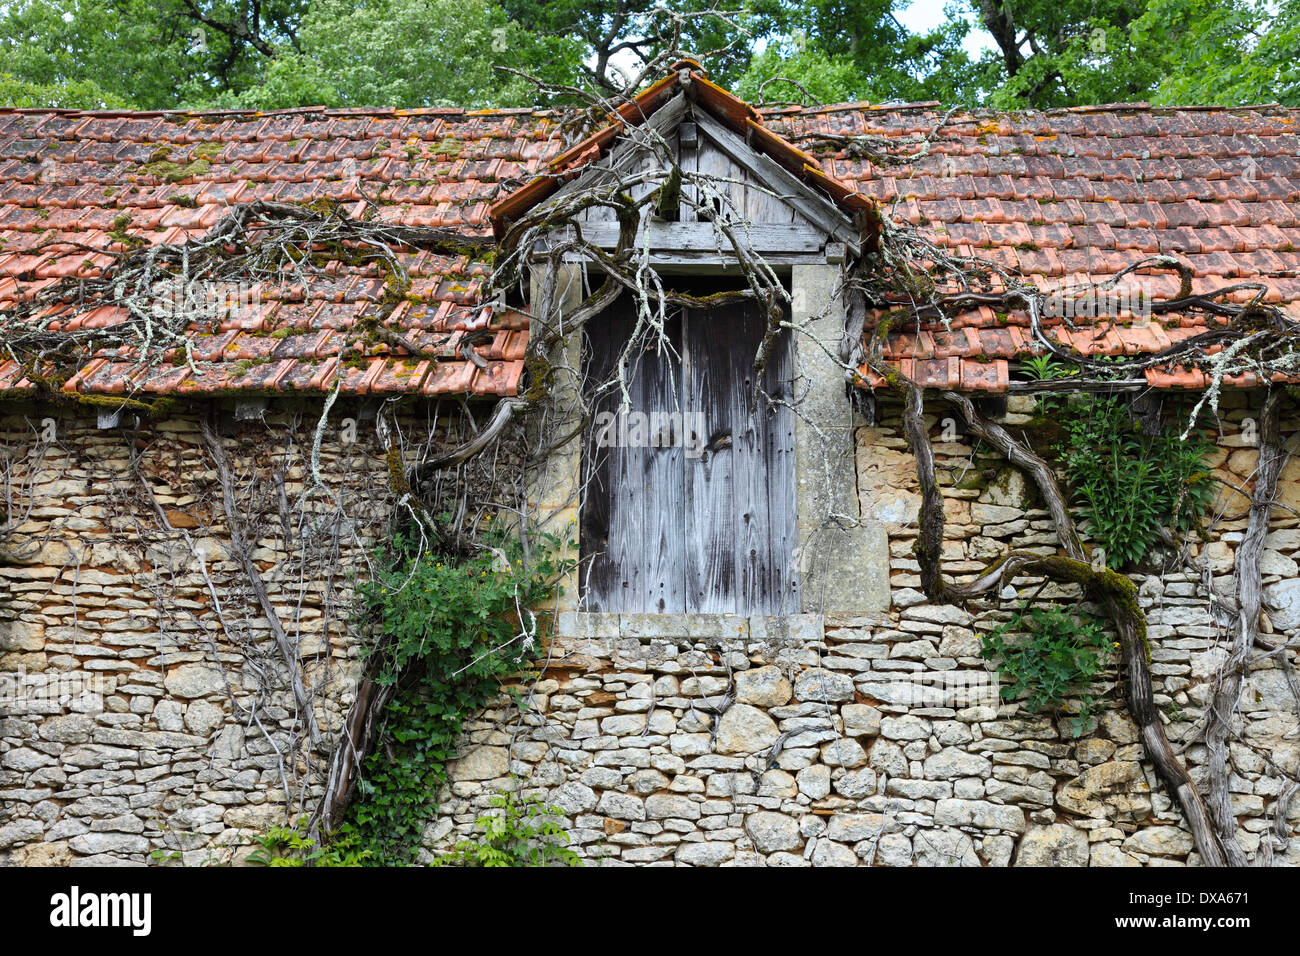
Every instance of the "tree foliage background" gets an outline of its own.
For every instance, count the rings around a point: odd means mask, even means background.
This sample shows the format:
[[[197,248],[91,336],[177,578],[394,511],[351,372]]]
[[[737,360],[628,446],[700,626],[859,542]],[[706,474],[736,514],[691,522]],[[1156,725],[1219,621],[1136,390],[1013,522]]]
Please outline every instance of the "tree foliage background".
[[[1033,108],[1137,100],[1166,104],[1300,103],[1300,0],[948,0],[944,25],[922,35],[903,26],[897,14],[911,2],[939,4],[942,0],[746,0],[720,6],[705,0],[14,0],[0,4],[0,104],[23,107],[129,108],[280,108],[305,105],[411,107],[445,105],[496,107],[564,102],[568,86],[623,87],[641,64],[673,47],[702,56],[711,75],[755,101],[809,103],[937,99],[949,105]],[[974,28],[991,35],[993,48],[974,58],[962,44]],[[545,80],[546,90],[501,66]]]

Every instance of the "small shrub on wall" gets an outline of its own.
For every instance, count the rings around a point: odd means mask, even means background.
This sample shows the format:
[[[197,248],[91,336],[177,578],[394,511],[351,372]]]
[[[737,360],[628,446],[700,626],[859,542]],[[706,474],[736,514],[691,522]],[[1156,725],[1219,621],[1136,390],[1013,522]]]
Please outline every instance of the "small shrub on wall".
[[[454,758],[465,719],[484,707],[532,658],[538,625],[531,609],[541,608],[561,591],[557,582],[575,565],[561,541],[553,535],[535,533],[529,536],[527,559],[521,539],[495,531],[485,536],[484,547],[468,557],[450,558],[428,553],[410,553],[406,541],[397,541],[396,554],[360,591],[361,612],[376,641],[374,653],[383,654],[377,682],[397,686],[384,714],[379,743],[362,767],[359,794],[337,839],[368,853],[367,862],[383,865],[409,864],[415,860],[424,826],[436,811],[436,795],[446,779],[446,764]]]
[[[259,848],[248,856],[248,862],[253,865],[273,867],[352,867],[364,865],[369,855],[366,851],[343,845],[328,848],[318,845],[310,834],[308,818],[303,817],[293,826],[274,826],[264,835],[253,839]]]
[[[503,792],[492,800],[492,811],[480,817],[477,822],[484,832],[480,840],[461,842],[451,852],[435,859],[434,866],[494,867],[544,866],[581,866],[582,862],[575,852],[568,848],[569,837],[563,826],[564,818],[561,810],[546,806],[538,797],[522,797],[512,792]]]
[[[1007,621],[981,639],[981,656],[995,662],[1003,682],[1000,693],[1005,702],[1021,699],[1026,710],[1034,714],[1049,712],[1058,715],[1070,700],[1077,702],[1077,707],[1068,725],[1072,735],[1079,736],[1087,724],[1095,702],[1088,689],[1090,682],[1105,665],[1104,655],[1110,643],[1100,622],[1087,615],[1068,612],[1056,605],[1035,607],[1025,604]]]
[[[1162,530],[1182,534],[1196,529],[1216,490],[1205,459],[1212,447],[1195,431],[1184,441],[1178,428],[1163,428],[1157,435],[1146,434],[1133,420],[1126,402],[1116,398],[1089,396],[1072,401],[1059,415],[1068,438],[1056,449],[1068,478],[1072,496],[1096,543],[1105,549],[1106,564],[1118,568],[1142,562],[1162,539]]]

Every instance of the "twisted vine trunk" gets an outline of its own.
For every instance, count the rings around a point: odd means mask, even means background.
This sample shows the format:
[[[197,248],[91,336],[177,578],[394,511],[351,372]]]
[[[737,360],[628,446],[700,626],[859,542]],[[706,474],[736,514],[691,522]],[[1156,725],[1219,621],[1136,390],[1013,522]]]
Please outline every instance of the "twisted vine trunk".
[[[200,418],[201,432],[213,461],[219,479],[233,557],[240,566],[268,624],[287,671],[294,700],[303,722],[308,741],[313,749],[321,747],[321,736],[311,697],[304,684],[297,649],[286,633],[252,556],[252,549],[240,519],[233,488],[233,480],[223,444],[212,422],[205,418]]]
[[[332,755],[324,793],[318,809],[318,826],[327,833],[333,832],[343,821],[357,790],[361,764],[374,747],[383,711],[395,690],[395,685],[378,683],[371,677],[364,677],[359,685],[357,695],[348,711],[338,742]]]
[[[1282,461],[1280,435],[1280,392],[1273,392],[1264,404],[1259,427],[1259,456],[1247,530],[1236,557],[1238,621],[1231,650],[1220,671],[1205,736],[1208,754],[1206,786],[1208,803],[1228,861],[1232,866],[1247,866],[1248,861],[1237,837],[1237,819],[1232,810],[1228,779],[1228,739],[1250,653],[1257,640],[1262,598],[1260,564]]]
[[[941,567],[945,514],[934,466],[934,455],[924,417],[924,395],[919,385],[883,360],[883,341],[888,329],[884,321],[874,330],[866,361],[904,400],[903,429],[914,456],[922,498],[916,551],[924,592],[933,602],[961,604],[992,591],[1021,573],[1043,575],[1060,582],[1078,583],[1104,606],[1118,633],[1127,674],[1126,699],[1129,713],[1139,728],[1146,753],[1162,779],[1178,801],[1205,865],[1222,866],[1226,863],[1220,833],[1188,771],[1172,750],[1153,699],[1145,617],[1137,604],[1137,588],[1129,578],[1112,570],[1093,568],[1071,517],[1065,499],[1049,464],[1004,429],[981,416],[967,397],[948,391],[942,396],[956,407],[973,433],[985,440],[1033,478],[1050,513],[1063,554],[1051,557],[1014,550],[969,584],[959,586],[944,580]],[[861,299],[850,304],[865,307]]]
[[[1038,563],[1029,570],[1080,584],[1103,604],[1118,633],[1127,674],[1126,699],[1129,713],[1139,728],[1148,758],[1176,797],[1206,865],[1223,866],[1222,829],[1212,824],[1203,798],[1183,763],[1177,758],[1169,742],[1154,701],[1150,668],[1150,654],[1145,617],[1137,603],[1137,588],[1128,577],[1108,569],[1097,570],[1089,563],[1063,494],[1048,463],[1000,427],[980,416],[969,399],[954,393],[945,393],[945,398],[958,406],[972,431],[991,444],[1032,476],[1050,513],[1067,560],[1058,559]]]

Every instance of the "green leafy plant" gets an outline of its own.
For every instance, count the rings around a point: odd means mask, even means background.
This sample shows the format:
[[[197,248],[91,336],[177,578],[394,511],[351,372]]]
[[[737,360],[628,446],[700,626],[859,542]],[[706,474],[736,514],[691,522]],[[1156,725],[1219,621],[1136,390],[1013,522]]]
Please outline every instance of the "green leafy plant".
[[[364,865],[370,854],[345,840],[332,844],[328,847],[318,845],[308,832],[308,818],[302,817],[292,826],[274,826],[263,836],[253,838],[260,848],[249,855],[248,860],[252,864],[271,867],[354,867]]]
[[[1036,381],[1047,381],[1070,377],[1078,373],[1078,367],[1058,360],[1051,354],[1046,354],[1032,356],[1021,360],[1019,369],[1030,379]]]
[[[1197,528],[1214,495],[1214,485],[1205,461],[1211,446],[1195,431],[1187,440],[1180,439],[1180,429],[1165,427],[1156,435],[1145,434],[1131,418],[1127,405],[1117,398],[1089,396],[1072,402],[1067,413],[1059,417],[1068,439],[1056,448],[1081,516],[1089,522],[1093,538],[1105,549],[1107,565],[1117,568],[1143,560],[1161,537],[1162,529],[1184,534]]]
[[[1019,369],[1029,380],[1042,382],[1071,377],[1079,373],[1078,366],[1058,360],[1053,354],[1046,353],[1021,359]],[[1039,396],[1036,403],[1038,414],[1045,417],[1052,417],[1064,407],[1065,399],[1057,395],[1044,394]]]
[[[384,714],[379,744],[364,762],[359,782],[359,799],[353,803],[341,832],[368,850],[378,865],[399,865],[413,863],[425,825],[436,811],[437,792],[446,780],[446,764],[455,757],[465,719],[485,706],[531,659],[537,626],[531,609],[541,607],[561,591],[558,581],[574,567],[571,550],[554,534],[531,533],[526,556],[522,540],[505,532],[490,532],[479,551],[464,557],[443,557],[428,553],[408,553],[405,540],[396,541],[398,555],[358,590],[364,623],[376,634],[376,681],[395,690]]]
[[[1082,613],[1071,614],[1056,605],[1031,607],[1027,602],[1011,618],[981,638],[981,656],[995,663],[1004,682],[999,692],[1003,700],[1010,701],[1023,697],[1025,709],[1031,713],[1060,712],[1068,699],[1073,698],[1079,705],[1069,725],[1074,736],[1080,735],[1092,713],[1094,701],[1087,689],[1091,680],[1103,667],[1103,653],[1109,642],[1099,621]]]
[[[501,867],[548,866],[582,866],[582,860],[568,847],[569,837],[562,824],[565,815],[559,809],[547,806],[536,796],[522,798],[512,792],[503,792],[490,802],[495,811],[479,817],[477,823],[484,831],[481,840],[460,842],[453,851],[436,859],[434,866]]]

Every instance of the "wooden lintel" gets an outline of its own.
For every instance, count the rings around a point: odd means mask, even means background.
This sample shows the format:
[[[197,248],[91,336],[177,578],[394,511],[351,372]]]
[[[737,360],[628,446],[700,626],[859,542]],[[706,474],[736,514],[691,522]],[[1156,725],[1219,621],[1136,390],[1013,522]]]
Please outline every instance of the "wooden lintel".
[[[672,222],[650,220],[643,222],[635,241],[637,248],[648,246],[653,254],[686,252],[719,255],[734,255],[734,250],[728,238],[709,222]],[[826,237],[814,227],[802,224],[755,223],[737,225],[734,230],[736,238],[748,252],[759,255],[794,253],[805,255],[817,255],[822,253]],[[593,222],[581,224],[583,239],[601,248],[611,250],[616,247],[620,227],[614,222]]]

